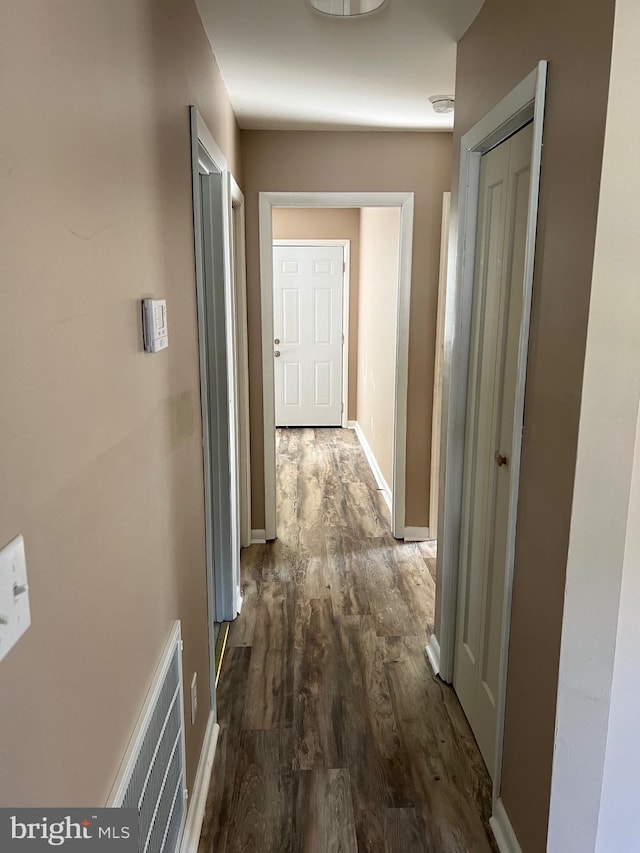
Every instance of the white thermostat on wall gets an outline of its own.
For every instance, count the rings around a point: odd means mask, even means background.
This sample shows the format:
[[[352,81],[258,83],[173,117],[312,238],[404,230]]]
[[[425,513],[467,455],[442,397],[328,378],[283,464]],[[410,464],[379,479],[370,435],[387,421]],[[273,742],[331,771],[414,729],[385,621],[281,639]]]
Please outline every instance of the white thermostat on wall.
[[[142,307],[144,348],[146,352],[155,353],[168,347],[167,315],[166,300],[150,299],[143,299]]]

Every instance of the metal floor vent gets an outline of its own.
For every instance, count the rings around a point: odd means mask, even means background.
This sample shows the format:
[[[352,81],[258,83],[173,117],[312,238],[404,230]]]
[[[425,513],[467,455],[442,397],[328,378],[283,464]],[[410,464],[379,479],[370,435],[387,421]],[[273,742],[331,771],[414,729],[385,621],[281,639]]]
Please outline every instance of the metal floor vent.
[[[157,670],[108,804],[113,807],[136,807],[139,815],[139,853],[177,853],[185,821],[186,804],[182,661],[182,647],[180,622],[175,622]]]

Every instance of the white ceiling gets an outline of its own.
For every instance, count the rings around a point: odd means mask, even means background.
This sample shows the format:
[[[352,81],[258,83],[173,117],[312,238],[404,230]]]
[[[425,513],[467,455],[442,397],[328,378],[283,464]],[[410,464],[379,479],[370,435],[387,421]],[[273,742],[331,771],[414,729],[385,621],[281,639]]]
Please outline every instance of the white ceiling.
[[[335,19],[312,10],[306,0],[196,0],[203,21],[241,128],[262,129],[444,130],[453,128],[453,115],[436,115],[428,99],[433,95],[454,94],[456,43],[478,13],[485,0],[388,0],[380,11],[355,19]]]

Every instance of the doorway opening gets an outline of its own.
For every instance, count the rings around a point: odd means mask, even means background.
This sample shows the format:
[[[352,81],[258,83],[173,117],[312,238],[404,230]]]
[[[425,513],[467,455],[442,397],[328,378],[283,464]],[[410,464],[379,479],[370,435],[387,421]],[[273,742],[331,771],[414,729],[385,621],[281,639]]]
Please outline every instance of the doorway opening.
[[[195,107],[190,107],[195,256],[203,452],[205,536],[210,667],[210,708],[215,709],[215,663],[220,624],[235,618],[241,609],[240,578],[241,519],[250,498],[248,487],[242,482],[241,470],[248,471],[248,382],[246,348],[246,291],[244,269],[244,200],[228,169],[226,160]]]
[[[408,362],[408,335],[413,223],[413,193],[260,193],[259,210],[260,222],[261,295],[263,356],[263,399],[265,478],[265,539],[274,539],[277,533],[276,504],[276,360],[282,357],[282,345],[275,344],[276,337],[282,342],[282,315],[277,318],[279,334],[275,333],[274,298],[278,298],[281,312],[289,299],[289,317],[296,298],[287,284],[286,274],[293,275],[297,267],[295,258],[279,270],[282,276],[276,284],[273,240],[277,233],[273,228],[281,209],[323,209],[359,210],[380,209],[397,217],[396,275],[397,291],[393,298],[391,364],[386,364],[394,380],[387,410],[393,412],[388,469],[391,480],[391,528],[395,538],[405,538],[406,426]],[[313,393],[320,401],[343,405],[346,411],[334,412],[330,415],[338,424],[355,427],[355,420],[348,415],[357,411],[356,383],[357,366],[352,370],[358,351],[351,345],[345,355],[343,346],[341,362],[331,364],[331,359],[325,359]],[[344,316],[344,289],[340,296],[336,280],[335,294],[329,299],[327,287],[320,301],[324,300],[325,307],[342,305],[343,316],[336,310],[333,318],[319,314],[323,333]],[[303,367],[289,368],[290,400],[294,401]],[[345,334],[345,344],[353,339],[353,310],[349,310],[349,329],[343,322],[340,334]],[[340,394],[330,395],[331,376],[335,377],[334,386],[340,381]],[[285,390],[285,370],[282,368],[279,389],[281,401]],[[324,262],[316,265],[316,270],[329,269],[331,265]],[[348,303],[353,306],[353,292]],[[343,387],[347,394],[346,400],[342,394]],[[282,256],[280,264],[288,260]]]

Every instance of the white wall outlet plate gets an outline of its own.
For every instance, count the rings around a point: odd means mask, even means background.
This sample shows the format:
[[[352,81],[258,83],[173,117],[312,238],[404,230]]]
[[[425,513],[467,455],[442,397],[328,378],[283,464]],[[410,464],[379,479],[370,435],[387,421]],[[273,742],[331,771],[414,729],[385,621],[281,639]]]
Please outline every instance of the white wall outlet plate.
[[[25,632],[31,623],[26,567],[26,559],[23,536],[19,535],[0,551],[0,660],[2,660]]]

